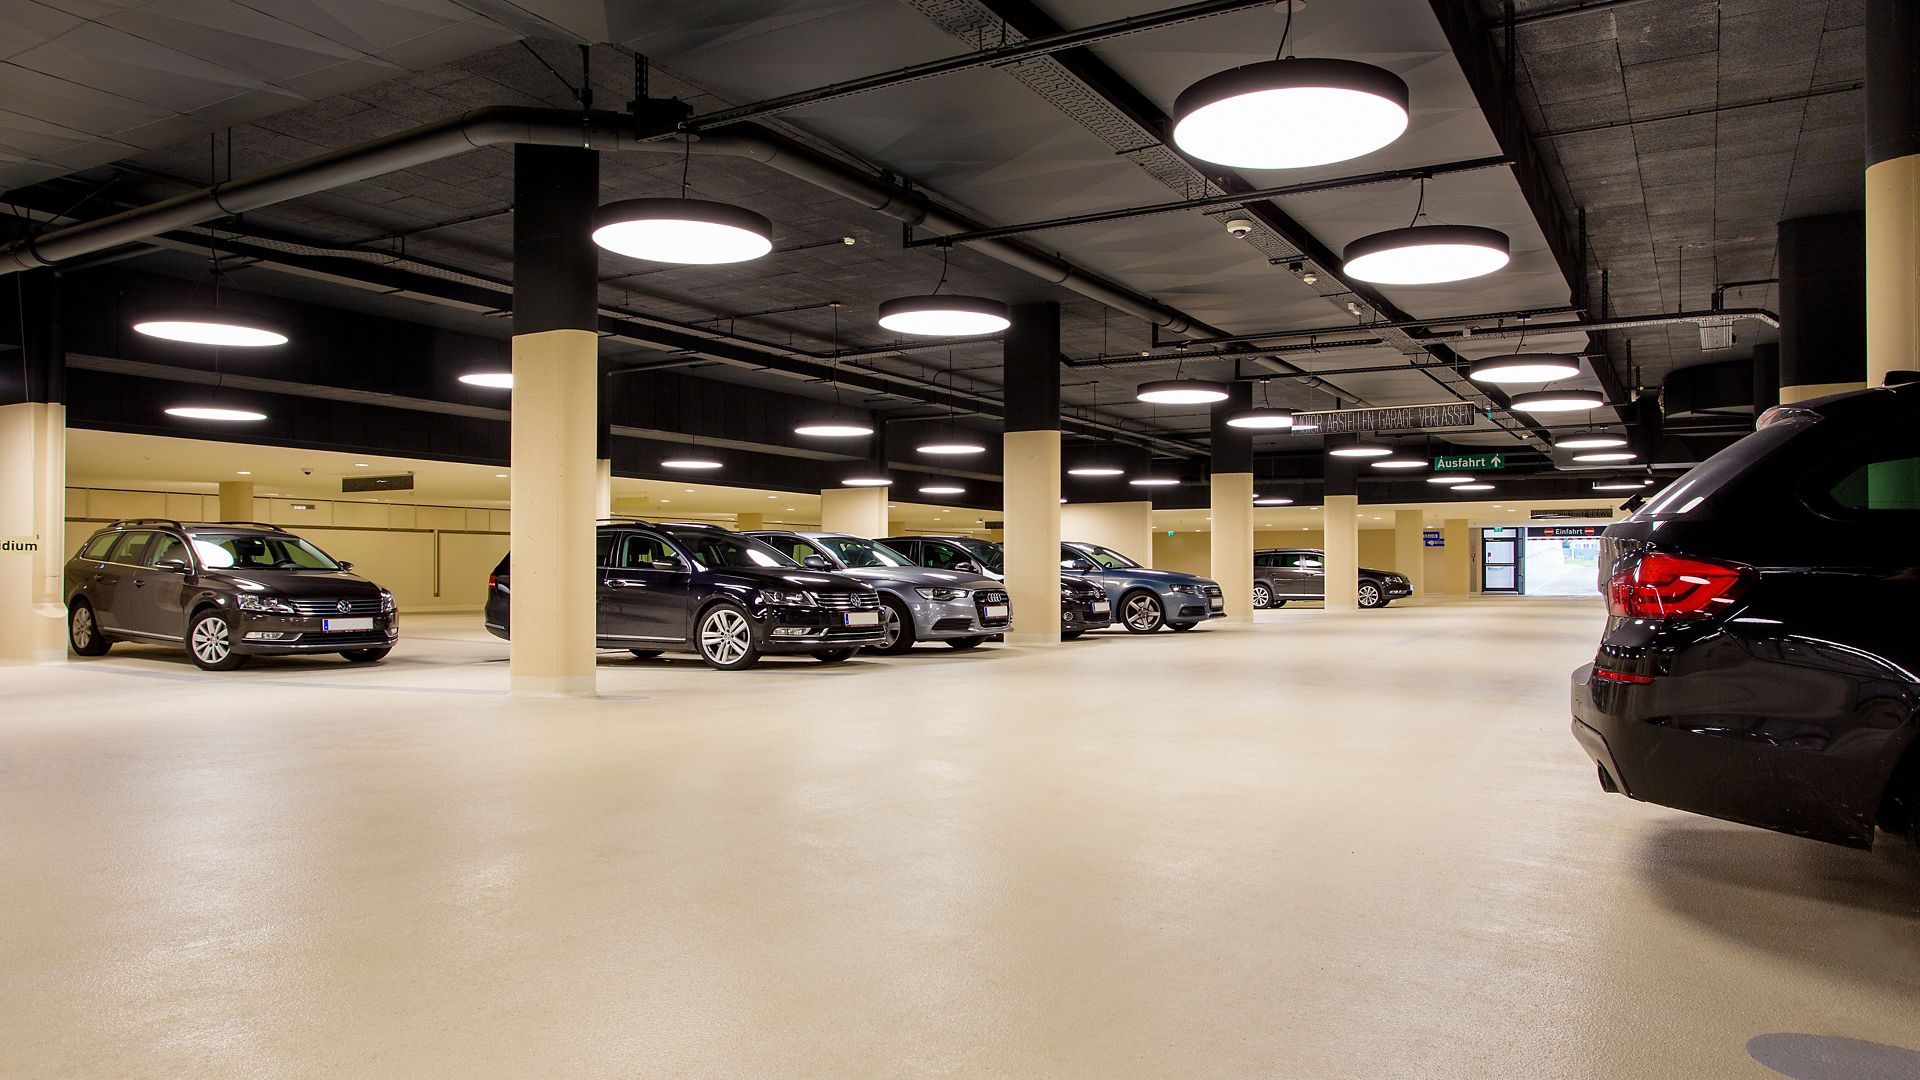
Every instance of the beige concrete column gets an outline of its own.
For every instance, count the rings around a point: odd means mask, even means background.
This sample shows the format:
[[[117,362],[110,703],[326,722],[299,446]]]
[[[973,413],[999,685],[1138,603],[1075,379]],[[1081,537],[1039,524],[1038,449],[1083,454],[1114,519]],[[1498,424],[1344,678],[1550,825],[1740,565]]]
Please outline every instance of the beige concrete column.
[[[1341,609],[1353,610],[1358,608],[1358,497],[1354,495],[1330,495],[1325,497],[1323,508],[1323,548],[1325,552],[1325,607],[1330,610]]]
[[[1060,576],[1061,504],[1061,432],[1054,430],[1009,431],[1004,434],[1003,483],[1006,582],[1014,613],[1014,627],[1007,640],[1022,645],[1050,645],[1060,643]]]
[[[1425,514],[1419,510],[1402,509],[1395,512],[1395,571],[1408,577],[1413,589],[1413,599],[1418,600],[1426,596],[1426,583],[1424,579],[1425,548],[1424,544]]]
[[[613,514],[612,460],[601,458],[595,461],[596,487],[596,520],[606,520]]]
[[[65,531],[65,409],[60,403],[32,402],[0,406],[0,661],[46,663],[64,660],[67,650],[62,574],[67,557]]]
[[[1920,368],[1920,154],[1887,159],[1870,166],[1865,173],[1866,235],[1867,384],[1880,386],[1889,371]]]
[[[257,520],[254,501],[255,485],[249,481],[221,481],[218,486],[219,519],[223,521],[246,521]]]
[[[1472,593],[1472,555],[1471,546],[1472,530],[1467,519],[1448,519],[1442,524],[1444,577],[1442,592],[1446,596],[1465,597]]]
[[[1210,477],[1212,526],[1211,537],[1211,576],[1222,588],[1227,622],[1251,623],[1254,617],[1252,603],[1254,534],[1252,505],[1254,482],[1252,473],[1216,473]]]
[[[765,528],[764,519],[764,514],[759,512],[744,512],[736,515],[736,529],[740,531],[758,530]]]
[[[1096,543],[1127,555],[1146,567],[1152,567],[1153,531],[1152,504],[1149,500],[1132,502],[1070,503],[1060,507],[1062,540]]]
[[[825,489],[820,492],[823,531],[840,532],[862,537],[873,538],[887,535],[888,522],[887,513],[888,489],[883,487],[841,487]]]
[[[511,515],[510,533],[512,554],[511,683],[515,694],[592,694],[595,686],[595,626],[594,547],[598,492],[594,424],[597,394],[597,334],[587,330],[561,329],[518,335],[513,340]]]

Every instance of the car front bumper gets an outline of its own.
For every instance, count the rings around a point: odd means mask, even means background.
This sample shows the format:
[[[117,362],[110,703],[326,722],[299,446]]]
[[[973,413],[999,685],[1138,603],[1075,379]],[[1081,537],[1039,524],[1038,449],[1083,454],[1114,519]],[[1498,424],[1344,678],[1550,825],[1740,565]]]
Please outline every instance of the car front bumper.
[[[1170,592],[1162,594],[1166,620],[1174,622],[1187,622],[1225,617],[1224,602],[1221,596],[1212,594],[1197,595],[1188,593]]]
[[[855,612],[835,611],[819,608],[766,607],[753,620],[755,637],[760,651],[767,653],[808,653],[844,648],[856,648],[881,642],[885,637],[877,609]],[[869,625],[847,625],[847,617],[851,615],[873,614],[874,622]]]
[[[921,640],[942,640],[1002,634],[1011,629],[1010,604],[998,601],[992,606],[1003,606],[1009,608],[1009,616],[1002,618],[987,618],[981,605],[972,597],[947,601],[930,600],[916,595],[906,600],[913,617],[916,637]]]
[[[1063,597],[1061,608],[1061,628],[1063,632],[1086,631],[1107,627],[1113,623],[1112,605],[1103,593],[1097,596],[1077,597]]]
[[[399,621],[397,611],[357,617],[371,619],[371,630],[325,630],[326,617],[237,611],[227,613],[233,624],[234,652],[252,655],[265,655],[391,647],[397,642]]]

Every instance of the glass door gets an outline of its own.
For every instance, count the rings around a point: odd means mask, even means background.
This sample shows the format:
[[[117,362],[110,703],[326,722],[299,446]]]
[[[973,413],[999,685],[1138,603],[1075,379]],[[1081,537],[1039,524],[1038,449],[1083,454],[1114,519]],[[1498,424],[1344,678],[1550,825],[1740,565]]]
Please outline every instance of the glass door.
[[[1488,593],[1517,593],[1522,590],[1520,540],[1516,529],[1487,529],[1482,531],[1482,591]]]

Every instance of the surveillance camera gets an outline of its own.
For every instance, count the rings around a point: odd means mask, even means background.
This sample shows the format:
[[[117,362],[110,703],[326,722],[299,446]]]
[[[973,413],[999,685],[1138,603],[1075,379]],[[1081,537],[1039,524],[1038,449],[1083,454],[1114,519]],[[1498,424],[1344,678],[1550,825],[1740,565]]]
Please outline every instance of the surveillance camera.
[[[1253,230],[1255,224],[1251,219],[1243,217],[1234,217],[1225,220],[1225,227],[1230,234],[1236,237],[1245,236]]]
[[[303,475],[312,476],[313,470],[309,468],[302,468]]]

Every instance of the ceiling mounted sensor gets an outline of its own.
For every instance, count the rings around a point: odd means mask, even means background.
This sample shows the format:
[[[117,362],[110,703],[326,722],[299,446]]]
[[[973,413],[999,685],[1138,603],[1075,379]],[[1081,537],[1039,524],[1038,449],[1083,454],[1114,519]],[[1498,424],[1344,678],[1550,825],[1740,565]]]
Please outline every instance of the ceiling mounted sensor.
[[[1511,399],[1511,409],[1535,414],[1580,411],[1585,411],[1603,407],[1606,403],[1603,395],[1597,391],[1582,389],[1561,389],[1557,390],[1535,391],[1514,395]]]
[[[484,371],[464,374],[459,377],[459,381],[468,385],[491,389],[511,389],[513,385],[513,374],[509,371]]]
[[[1378,232],[1360,238],[1347,245],[1343,254],[1345,272],[1352,277],[1377,284],[1400,285],[1439,284],[1481,277],[1504,267],[1510,259],[1509,237],[1497,230],[1476,226],[1444,225],[1415,225]]]
[[[1010,310],[1006,304],[986,297],[937,294],[896,298],[882,302],[878,309],[878,325],[893,332],[920,336],[976,336],[1002,332],[1010,326]]]
[[[166,414],[177,418],[221,422],[254,422],[267,420],[267,414],[251,410],[210,406],[176,406],[164,409]]]
[[[1427,468],[1429,464],[1426,458],[1405,454],[1396,453],[1390,456],[1379,458],[1370,462],[1371,467],[1376,469],[1397,470],[1409,470]]]
[[[1614,463],[1632,461],[1638,456],[1634,452],[1623,450],[1592,450],[1574,454],[1572,458],[1573,462],[1590,463]]]
[[[1295,412],[1290,409],[1267,407],[1260,407],[1240,411],[1229,417],[1226,422],[1229,426],[1255,430],[1280,430],[1293,428]]]
[[[600,207],[594,215],[592,238],[597,246],[620,255],[656,262],[690,265],[728,264],[749,261],[767,255],[772,249],[772,224],[766,217],[737,206],[705,200],[682,198],[643,198],[613,202]]]
[[[1552,441],[1553,450],[1577,450],[1610,448],[1626,446],[1629,440],[1623,435],[1595,432],[1585,432],[1558,437]]]
[[[1427,477],[1428,484],[1454,486],[1471,484],[1476,482],[1473,477],[1461,474],[1443,474]]]
[[[1176,98],[1172,138],[1179,149],[1199,159],[1234,168],[1289,169],[1322,165],[1360,157],[1394,142],[1408,127],[1410,95],[1405,81],[1378,66],[1340,59],[1288,57],[1220,71],[1189,86]]]
[[[1468,376],[1472,381],[1497,385],[1518,384],[1542,384],[1578,375],[1580,368],[1578,357],[1546,353],[1516,353],[1507,355],[1483,358],[1472,363]]]
[[[1230,394],[1224,383],[1202,380],[1177,378],[1146,382],[1138,386],[1136,396],[1139,401],[1156,404],[1181,405],[1208,404],[1226,399]]]
[[[684,455],[662,460],[660,464],[664,468],[693,471],[716,470],[723,467],[723,463],[716,459],[701,455]]]
[[[921,494],[936,495],[953,495],[964,494],[966,490],[964,486],[950,482],[944,481],[923,485],[918,489]]]
[[[144,335],[171,341],[220,347],[256,348],[284,345],[290,338],[279,323],[261,316],[216,307],[159,309],[142,313],[132,324],[134,330]]]
[[[1391,448],[1379,444],[1355,441],[1332,447],[1327,451],[1331,456],[1355,458],[1373,458],[1386,457],[1392,454]]]

